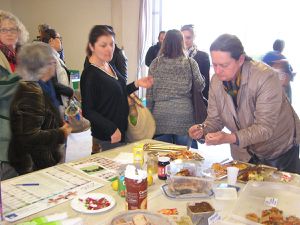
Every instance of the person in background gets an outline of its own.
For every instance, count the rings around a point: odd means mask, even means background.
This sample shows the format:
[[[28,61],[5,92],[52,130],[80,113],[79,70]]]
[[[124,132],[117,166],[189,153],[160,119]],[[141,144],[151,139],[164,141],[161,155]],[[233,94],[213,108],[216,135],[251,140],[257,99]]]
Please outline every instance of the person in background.
[[[10,130],[9,117],[9,111],[11,99],[12,99],[20,79],[17,75],[13,74],[15,70],[16,64],[16,54],[20,47],[22,45],[27,41],[29,36],[27,30],[17,17],[10,13],[5,11],[0,10],[0,179],[3,180],[11,178],[18,175],[14,168],[9,164],[7,155],[10,138],[11,134]]]
[[[278,52],[282,54],[283,50],[284,50],[285,44],[284,40],[278,39],[276,39],[273,44],[273,50]]]
[[[283,40],[277,39],[273,44],[273,51],[271,51],[265,54],[262,58],[262,62],[263,62],[272,67],[280,71],[280,75],[279,77],[280,79],[283,87],[290,102],[292,102],[292,92],[290,82],[291,80],[292,82],[295,74],[293,71],[292,67],[289,63],[285,56],[282,54],[283,48],[284,50],[285,43]]]
[[[63,60],[60,59],[58,51],[59,52],[62,48],[62,44],[60,35],[53,29],[48,29],[44,31],[44,35],[42,41],[43,42],[48,44],[52,47],[54,56],[56,60],[56,71],[55,75],[51,80],[53,83],[55,89],[56,95],[57,100],[58,99],[59,103],[58,107],[63,106],[61,110],[61,113],[63,113],[65,109],[68,105],[69,100],[74,94],[74,90],[71,88],[70,73],[65,64]]]
[[[154,139],[171,143],[182,145],[187,145],[188,141],[187,131],[190,126],[195,123],[194,116],[194,111],[191,92],[193,76],[195,81],[200,83],[201,91],[202,91],[205,85],[204,79],[201,75],[197,64],[195,60],[186,56],[184,52],[183,34],[178,30],[169,30],[166,34],[158,57],[154,59],[150,66],[149,71],[155,81],[153,86],[147,90],[146,97],[147,106],[152,113],[156,122],[156,131]],[[193,148],[197,148],[196,142],[192,146]]]
[[[39,42],[34,42],[23,46],[18,55],[17,64],[17,72],[22,78],[11,104],[10,113],[10,122],[12,135],[9,147],[8,156],[10,164],[14,167],[19,174],[25,174],[37,170],[53,166],[61,162],[66,140],[71,131],[71,127],[67,124],[63,124],[57,108],[53,105],[52,101],[46,91],[39,84],[38,80],[48,81],[55,74],[56,66],[56,60],[53,56],[53,50],[49,45]],[[54,92],[53,88],[50,92]]]
[[[198,50],[196,44],[194,43],[195,37],[194,25],[191,24],[182,26],[181,31],[183,33],[185,46],[186,50],[186,53],[188,57],[192,57],[197,63],[199,67],[200,71],[200,73],[204,76],[205,80],[205,87],[202,93],[203,93],[203,97],[207,99],[208,101],[209,94],[209,90],[210,78],[209,74],[210,68],[210,64],[209,55],[205,52]]]
[[[119,48],[115,42],[115,47],[112,60],[110,62],[111,65],[115,65],[114,66],[118,71],[124,78],[127,84],[128,72],[128,60],[125,54],[123,49]],[[111,26],[106,26],[110,29],[114,32],[113,27]]]
[[[292,82],[295,74],[292,70],[292,68],[289,63],[284,56],[280,53],[276,51],[275,51],[267,53],[268,54],[263,57],[262,61],[273,68],[278,71],[280,80],[283,88],[291,104],[292,100],[292,92],[290,82],[291,80]]]
[[[39,34],[34,41],[43,41],[43,39],[45,35],[45,31],[49,29],[53,29],[49,26],[51,25],[45,24],[39,24],[38,26],[38,30]],[[64,51],[62,47],[58,52],[59,56],[59,57],[63,62],[64,60]],[[61,37],[61,41],[62,43],[62,39]]]
[[[128,60],[126,56],[125,55],[124,50],[119,48],[115,42],[115,48],[113,53],[113,57],[111,61],[109,62],[111,66],[112,66],[122,75],[126,82],[127,84],[128,72]],[[90,64],[89,61],[88,57],[86,57],[84,64],[84,68],[88,66]],[[108,25],[104,25],[106,26],[112,31],[114,32],[113,27]]]
[[[267,64],[271,66],[272,66],[273,61],[277,60],[286,59],[286,58],[282,53],[285,46],[285,42],[283,40],[277,39],[273,44],[273,51],[270,51],[265,54],[262,58],[262,61]]]
[[[158,56],[161,46],[165,37],[166,33],[165,31],[160,31],[159,34],[158,38],[158,42],[154,45],[149,48],[146,54],[145,60],[145,64],[149,67],[150,67],[150,65],[154,59]]]
[[[112,60],[115,45],[114,40],[114,32],[104,25],[97,25],[92,28],[89,35],[89,39],[87,47],[87,54],[89,62],[82,72],[80,84],[82,99],[82,108],[83,116],[90,121],[93,140],[92,150],[92,154],[105,150],[106,150],[126,144],[125,133],[127,129],[128,123],[129,108],[127,100],[127,96],[142,87],[148,88],[153,84],[153,80],[151,76],[145,77],[135,81],[127,85],[123,76],[108,63]]]
[[[299,118],[288,101],[281,87],[277,72],[268,66],[262,63],[254,61],[246,55],[244,48],[241,42],[236,36],[228,34],[223,34],[216,39],[210,47],[211,58],[215,73],[211,80],[211,85],[209,94],[208,115],[204,123],[205,127],[196,125],[192,126],[189,130],[190,136],[195,139],[200,139],[204,134],[206,145],[216,145],[229,143],[231,147],[231,152],[233,159],[257,164],[260,163],[275,167],[281,170],[289,172],[300,173],[299,150],[298,144],[300,140]],[[221,130],[226,126],[232,133],[226,133]]]
[[[39,34],[34,41],[42,41],[43,37],[44,39],[44,34],[45,30],[50,29],[52,28],[47,24],[39,24],[38,27],[38,32]]]

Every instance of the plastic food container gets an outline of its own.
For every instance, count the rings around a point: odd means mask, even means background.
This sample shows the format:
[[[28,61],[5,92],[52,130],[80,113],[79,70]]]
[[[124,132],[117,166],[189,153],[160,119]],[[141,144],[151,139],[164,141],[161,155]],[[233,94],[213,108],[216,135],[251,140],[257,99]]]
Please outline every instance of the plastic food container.
[[[195,193],[202,193],[206,195],[210,195],[213,184],[213,180],[211,179],[198,177],[194,177],[176,176],[171,175],[167,180],[168,188],[172,195],[179,195]]]
[[[258,224],[246,219],[246,215],[250,213],[254,213],[259,216],[260,216],[263,210],[270,209],[271,207],[266,199],[274,199],[273,203],[277,203],[272,205],[283,211],[283,217],[293,216],[300,217],[299,205],[300,203],[300,189],[299,187],[282,183],[268,182],[261,182],[249,181],[242,192],[241,192],[238,200],[232,212],[232,217],[237,220],[242,222],[244,224]]]
[[[179,174],[182,172],[185,173],[187,170],[188,172],[188,176],[201,176],[201,164],[198,162],[193,161],[175,160],[176,161],[172,161],[169,165],[166,166],[166,173],[168,177],[172,175],[173,176],[184,176]]]
[[[194,224],[208,225],[208,218],[214,214],[215,210],[208,202],[195,202],[193,203],[187,203],[187,214],[191,219],[193,223]]]

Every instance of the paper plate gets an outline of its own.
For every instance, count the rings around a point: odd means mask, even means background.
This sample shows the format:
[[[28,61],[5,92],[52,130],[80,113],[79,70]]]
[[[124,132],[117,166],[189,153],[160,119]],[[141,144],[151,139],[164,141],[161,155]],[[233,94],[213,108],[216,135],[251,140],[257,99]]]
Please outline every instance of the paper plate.
[[[75,197],[71,202],[71,207],[75,210],[79,212],[91,214],[96,213],[104,212],[109,210],[114,207],[114,206],[116,203],[113,197],[110,196],[105,194],[99,193],[88,193],[83,195]],[[104,198],[110,203],[110,205],[103,208],[98,209],[94,210],[88,209],[85,204],[85,200],[88,198],[91,198],[97,200]]]

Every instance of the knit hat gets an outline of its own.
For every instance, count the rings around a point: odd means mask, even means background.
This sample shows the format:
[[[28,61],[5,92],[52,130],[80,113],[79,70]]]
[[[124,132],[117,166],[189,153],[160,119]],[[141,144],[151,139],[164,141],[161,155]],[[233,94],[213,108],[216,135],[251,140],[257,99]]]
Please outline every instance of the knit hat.
[[[273,62],[279,60],[285,59],[285,58],[280,52],[276,51],[270,51],[272,52],[268,52],[262,59],[262,61],[270,66],[272,66]]]

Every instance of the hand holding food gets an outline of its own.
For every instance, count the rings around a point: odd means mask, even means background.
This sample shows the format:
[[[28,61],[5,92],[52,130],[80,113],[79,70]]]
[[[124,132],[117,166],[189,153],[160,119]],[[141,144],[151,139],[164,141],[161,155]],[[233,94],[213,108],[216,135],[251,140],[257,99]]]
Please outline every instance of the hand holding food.
[[[210,133],[208,133],[205,137],[205,143],[208,145],[217,145],[227,143],[234,143],[236,142],[236,138],[235,134],[228,134],[222,131],[218,131],[220,132]]]
[[[201,127],[197,124],[193,125],[192,127],[190,127],[188,132],[190,137],[195,140],[196,140],[200,139],[203,135],[204,131],[203,133],[203,128]]]

